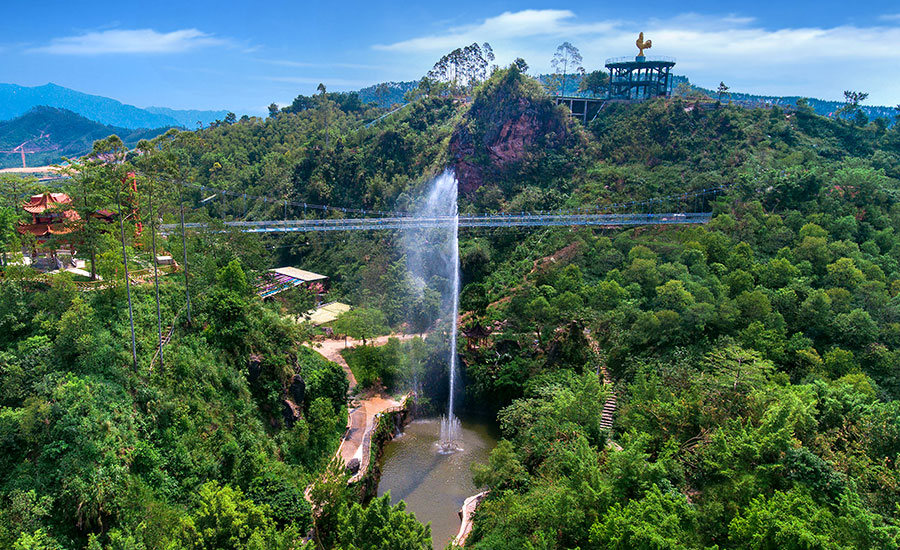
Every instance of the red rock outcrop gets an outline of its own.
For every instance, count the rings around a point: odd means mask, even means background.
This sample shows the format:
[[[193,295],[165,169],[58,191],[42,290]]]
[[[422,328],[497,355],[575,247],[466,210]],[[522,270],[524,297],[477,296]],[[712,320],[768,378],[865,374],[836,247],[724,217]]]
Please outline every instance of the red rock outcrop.
[[[574,136],[569,126],[572,122],[537,85],[525,76],[508,70],[492,78],[476,96],[469,111],[454,132],[449,143],[451,159],[462,194],[470,194],[488,181],[501,179],[516,166],[523,162],[538,162],[546,150],[568,143]]]

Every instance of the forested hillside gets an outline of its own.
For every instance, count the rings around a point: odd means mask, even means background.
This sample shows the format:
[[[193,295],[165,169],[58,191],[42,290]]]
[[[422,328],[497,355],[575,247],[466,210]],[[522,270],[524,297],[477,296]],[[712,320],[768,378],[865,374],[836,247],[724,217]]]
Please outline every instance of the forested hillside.
[[[237,259],[223,266],[193,303],[194,323],[204,330],[187,331],[167,348],[164,363],[150,364],[155,335],[155,312],[152,287],[132,288],[140,352],[147,357],[135,372],[128,344],[128,314],[123,285],[102,292],[80,293],[62,276],[49,285],[24,277],[4,282],[0,302],[3,312],[0,363],[2,457],[3,505],[0,514],[0,546],[7,548],[168,548],[215,547],[296,548],[310,526],[310,508],[302,493],[336,448],[344,417],[346,381],[340,367],[299,346],[298,328],[253,297]],[[162,288],[163,313],[169,320],[183,304],[183,288],[166,280]],[[296,374],[301,386],[296,417],[282,413],[281,386],[290,386]],[[248,349],[259,355],[251,362]]]
[[[493,491],[476,519],[475,548],[746,548],[789,547],[842,548],[897,547],[897,400],[898,257],[897,160],[899,134],[876,125],[858,127],[821,118],[808,111],[722,109],[706,112],[675,100],[607,109],[592,126],[601,160],[590,168],[587,183],[575,192],[587,202],[603,196],[643,198],[702,187],[732,185],[711,205],[716,215],[708,227],[614,232],[543,232],[504,250],[488,249],[492,262],[465,289],[463,304],[473,323],[496,328],[488,344],[466,355],[472,400],[498,404],[500,424],[511,445],[501,444],[477,475]],[[598,429],[602,391],[593,381],[601,364],[612,373],[621,406],[612,435]]]
[[[26,153],[26,164],[33,167],[59,163],[65,158],[77,158],[90,152],[95,141],[116,133],[128,146],[134,146],[140,139],[151,139],[165,132],[169,127],[151,129],[131,130],[110,126],[95,122],[68,110],[42,106],[38,106],[11,120],[0,121],[0,150],[4,151],[0,156],[0,168],[13,167],[21,167],[21,154],[13,150],[21,144]]]
[[[139,147],[122,166],[97,166],[83,189],[136,166],[154,182],[164,222],[176,221],[179,192],[184,191],[188,221],[209,221],[347,215],[283,205],[285,200],[370,210],[408,211],[419,199],[426,182],[448,166],[457,170],[462,212],[512,212],[593,208],[671,196],[641,208],[714,212],[708,226],[618,229],[541,228],[461,230],[460,352],[468,409],[496,418],[504,437],[486,464],[472,469],[477,483],[491,491],[479,508],[467,547],[489,549],[895,548],[899,546],[900,376],[900,131],[883,123],[825,119],[808,110],[708,108],[678,98],[608,106],[585,128],[513,66],[472,87],[470,103],[439,94],[423,95],[391,116],[344,93],[303,97],[268,118],[231,121],[198,132],[171,132]],[[428,548],[427,532],[406,512],[380,498],[364,507],[335,474],[311,491],[321,513],[313,515],[301,492],[322,473],[343,429],[346,383],[340,370],[299,346],[311,334],[285,317],[290,305],[260,303],[248,286],[257,272],[274,265],[295,265],[331,276],[331,298],[381,312],[391,328],[410,327],[430,305],[406,272],[398,236],[390,232],[290,235],[266,238],[214,230],[189,233],[194,321],[177,321],[177,337],[162,366],[149,370],[156,328],[152,287],[132,287],[140,369],[133,370],[123,287],[79,294],[63,277],[48,285],[22,268],[7,268],[0,296],[0,500],[0,545],[24,548],[299,548],[311,525],[315,545],[326,548]],[[399,385],[412,368],[394,346],[368,352],[374,377]],[[110,235],[96,242],[106,278],[120,277],[121,245]],[[183,279],[168,275],[162,288],[165,320],[185,308]],[[423,386],[434,404],[445,394],[444,365],[434,365]],[[600,426],[601,411],[610,391],[620,405],[611,431]],[[298,412],[282,403],[297,387],[295,374],[305,382]],[[146,235],[128,243],[137,258],[151,246]],[[184,252],[179,238],[159,245],[178,259]],[[208,188],[178,187],[183,179]],[[469,343],[464,332],[486,335]],[[602,384],[601,367],[614,383]]]

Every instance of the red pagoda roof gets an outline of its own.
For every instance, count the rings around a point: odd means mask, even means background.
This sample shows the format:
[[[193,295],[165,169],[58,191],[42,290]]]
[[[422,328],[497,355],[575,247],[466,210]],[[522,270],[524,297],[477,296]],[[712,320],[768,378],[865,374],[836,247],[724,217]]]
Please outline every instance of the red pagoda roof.
[[[72,228],[66,227],[62,224],[37,223],[39,224],[21,224],[17,226],[17,230],[22,234],[30,233],[36,237],[45,237],[51,235],[64,235],[72,232]]]
[[[117,213],[113,211],[106,209],[101,209],[90,214],[93,218],[104,221],[110,223],[116,219]]]
[[[69,204],[73,201],[66,193],[54,193],[44,192],[46,193],[32,196],[29,201],[23,205],[24,210],[33,214],[38,214],[43,212],[48,209],[63,205]]]

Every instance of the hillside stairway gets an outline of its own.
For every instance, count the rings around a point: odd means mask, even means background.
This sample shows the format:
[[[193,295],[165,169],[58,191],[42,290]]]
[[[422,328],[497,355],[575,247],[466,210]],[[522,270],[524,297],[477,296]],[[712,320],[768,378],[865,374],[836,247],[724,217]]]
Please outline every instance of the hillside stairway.
[[[604,404],[601,416],[600,424],[601,428],[606,429],[611,431],[613,427],[614,416],[616,411],[617,399],[615,392],[612,391]],[[602,375],[604,385],[612,388],[612,382],[604,365],[599,366],[599,374]]]
[[[598,377],[602,377],[603,384],[610,389],[610,393],[603,406],[600,423],[602,429],[612,431],[617,404],[617,397],[614,390],[613,383],[604,364],[598,362],[597,373]],[[585,329],[584,334],[593,352],[599,356],[601,355],[599,345],[593,337],[588,329]]]
[[[170,342],[173,332],[173,326],[169,324],[164,331],[164,334],[161,342],[161,346],[165,346]]]

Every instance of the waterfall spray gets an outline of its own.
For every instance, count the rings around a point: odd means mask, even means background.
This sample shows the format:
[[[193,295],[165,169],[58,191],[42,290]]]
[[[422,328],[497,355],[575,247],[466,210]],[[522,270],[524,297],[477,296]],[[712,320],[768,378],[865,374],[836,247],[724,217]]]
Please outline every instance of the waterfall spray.
[[[458,370],[456,349],[458,309],[460,286],[458,235],[458,183],[453,173],[449,169],[433,180],[426,196],[426,200],[414,213],[414,217],[446,219],[446,223],[427,229],[410,229],[403,234],[409,272],[420,296],[427,292],[438,292],[441,297],[440,315],[449,325],[449,348],[448,352],[449,380],[449,394],[447,414],[441,419],[440,452],[453,452],[460,449],[460,424],[455,414]]]

